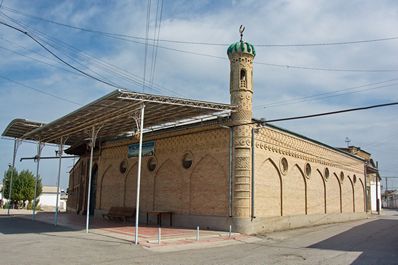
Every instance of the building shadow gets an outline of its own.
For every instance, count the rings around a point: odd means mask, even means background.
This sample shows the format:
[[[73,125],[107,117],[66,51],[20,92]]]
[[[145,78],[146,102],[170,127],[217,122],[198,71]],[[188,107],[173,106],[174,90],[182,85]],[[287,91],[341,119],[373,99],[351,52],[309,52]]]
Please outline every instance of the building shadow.
[[[349,230],[312,245],[308,247],[317,249],[347,251],[360,252],[363,253],[351,264],[398,264],[398,220],[384,219],[379,219],[354,227]]]
[[[77,231],[77,230],[69,227],[61,226],[50,225],[46,223],[39,221],[33,221],[26,218],[20,218],[12,215],[10,216],[0,216],[0,234],[15,234],[38,233],[61,232],[73,231]]]

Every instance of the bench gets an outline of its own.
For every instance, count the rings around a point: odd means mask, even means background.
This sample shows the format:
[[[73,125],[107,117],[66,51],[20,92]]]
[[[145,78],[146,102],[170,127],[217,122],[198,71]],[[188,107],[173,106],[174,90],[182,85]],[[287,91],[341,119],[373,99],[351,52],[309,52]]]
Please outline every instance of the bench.
[[[149,218],[152,214],[152,216],[156,216],[157,223],[160,227],[162,224],[162,215],[169,215],[169,223],[171,227],[172,225],[172,218],[173,212],[169,211],[148,211],[147,214],[147,224],[149,224]]]
[[[111,207],[108,212],[109,213],[103,214],[103,218],[106,219],[111,220],[118,219],[116,220],[126,221],[131,218],[135,218],[135,214],[136,212],[135,208],[129,207]]]

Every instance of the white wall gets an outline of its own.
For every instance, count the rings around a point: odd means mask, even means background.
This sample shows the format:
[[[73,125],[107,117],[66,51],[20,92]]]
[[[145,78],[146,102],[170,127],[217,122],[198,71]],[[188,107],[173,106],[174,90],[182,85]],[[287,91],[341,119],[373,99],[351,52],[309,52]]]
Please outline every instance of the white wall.
[[[370,188],[371,206],[371,210],[372,212],[376,212],[377,210],[376,205],[376,182],[372,181],[370,183]],[[379,199],[380,204],[381,202],[381,191],[380,182],[377,182],[377,195]],[[381,205],[380,206],[381,208]]]
[[[39,203],[42,208],[45,207],[51,207],[55,208],[56,204],[56,193],[43,193],[38,197],[40,198],[40,202]],[[58,206],[60,210],[66,210],[66,205],[65,201],[61,201],[59,198],[59,201]]]

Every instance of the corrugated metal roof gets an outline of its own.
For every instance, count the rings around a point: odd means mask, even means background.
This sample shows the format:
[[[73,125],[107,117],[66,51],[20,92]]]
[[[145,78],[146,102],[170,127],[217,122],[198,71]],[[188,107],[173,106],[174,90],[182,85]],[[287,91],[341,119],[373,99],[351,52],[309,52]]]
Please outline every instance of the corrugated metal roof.
[[[18,138],[58,144],[62,136],[66,144],[71,145],[76,144],[91,136],[91,130],[94,126],[100,129],[97,136],[99,138],[116,136],[130,133],[136,129],[136,123],[134,117],[140,111],[142,104],[145,104],[144,127],[147,130],[152,130],[174,126],[185,123],[216,116],[228,114],[235,108],[232,105],[170,97],[139,93],[126,90],[116,90],[95,101],[86,105],[71,113],[54,121],[42,126],[37,126],[32,130],[28,131],[21,130],[19,134],[15,133],[13,134],[4,132],[3,136],[15,137]]]
[[[30,121],[23,119],[13,119],[15,120],[11,121],[4,131],[2,135],[2,136],[6,137],[17,138],[21,138],[27,133],[33,130],[45,125],[44,123]]]

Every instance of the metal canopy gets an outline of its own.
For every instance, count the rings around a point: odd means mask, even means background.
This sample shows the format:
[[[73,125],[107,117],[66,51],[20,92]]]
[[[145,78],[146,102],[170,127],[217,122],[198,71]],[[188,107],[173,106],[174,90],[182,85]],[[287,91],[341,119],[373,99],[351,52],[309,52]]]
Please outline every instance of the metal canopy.
[[[13,138],[20,139],[27,133],[32,131],[33,130],[45,125],[44,123],[30,121],[23,119],[13,119],[15,120],[11,121],[4,131],[2,135],[2,136],[6,137],[10,137]]]
[[[145,104],[145,130],[153,130],[178,125],[185,122],[194,121],[201,119],[228,114],[235,108],[228,104],[223,104],[170,97],[139,93],[126,90],[116,90],[87,105],[65,116],[45,125],[38,123],[27,122],[27,124],[36,124],[36,127],[29,129],[22,127],[12,126],[13,121],[7,128],[3,135],[12,137],[38,141],[45,143],[52,143],[59,144],[60,138],[67,139],[65,145],[73,145],[81,142],[90,137],[91,129],[93,126],[101,128],[98,133],[98,138],[109,137],[131,134],[137,126],[134,117],[140,111],[142,104]],[[13,131],[9,128],[15,128]]]

